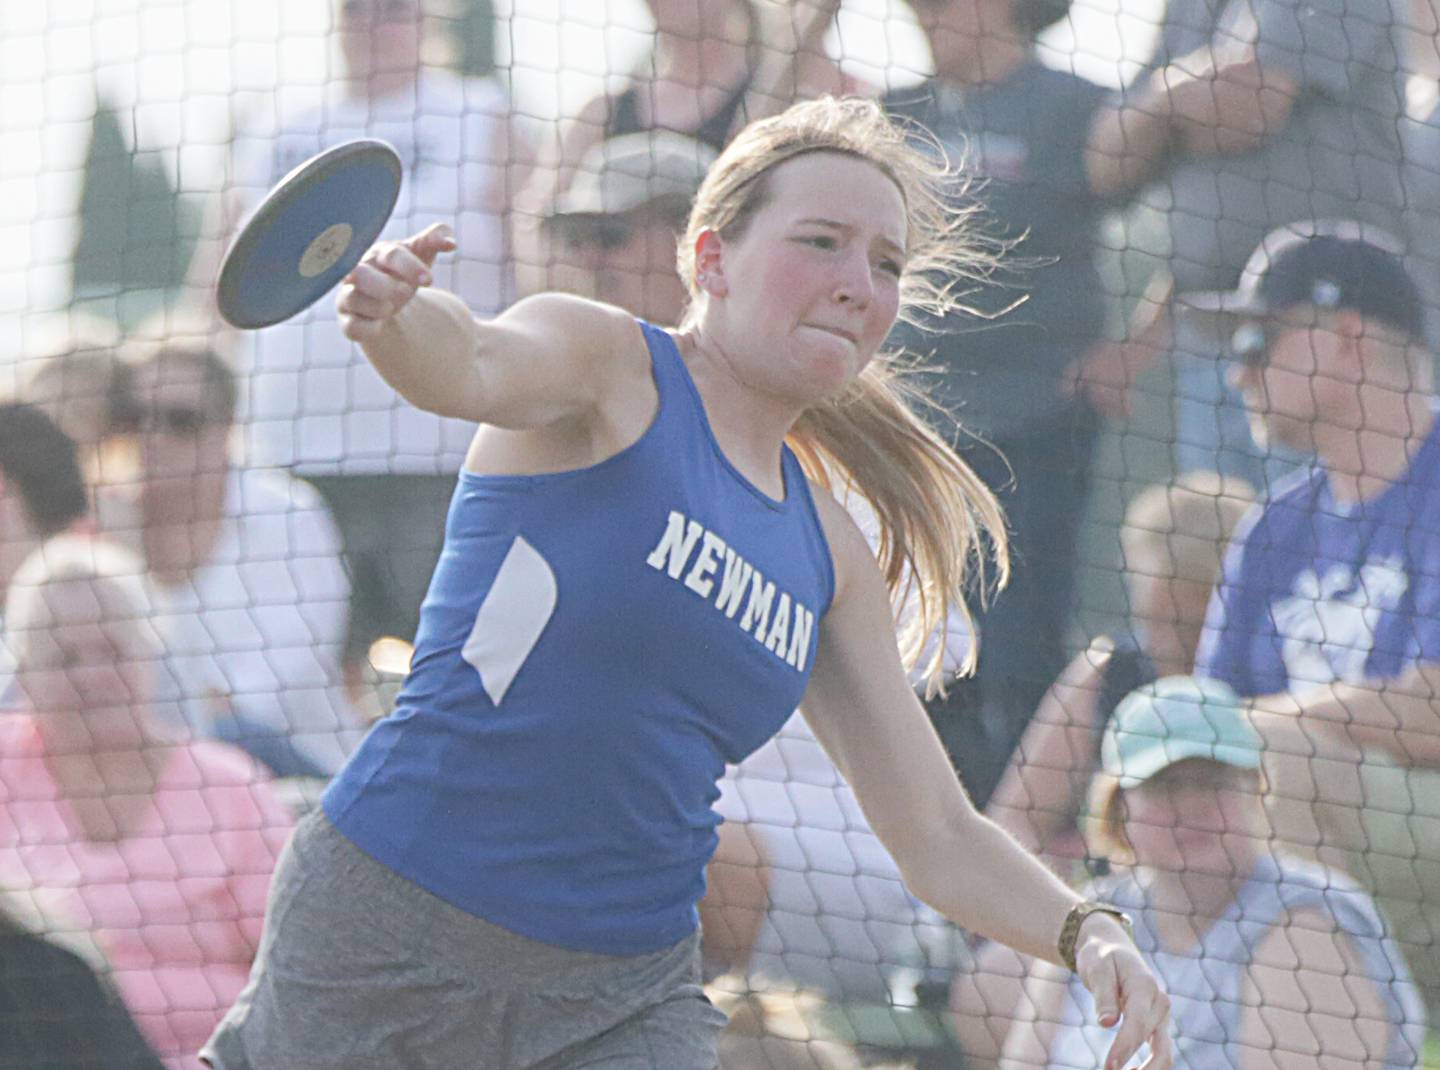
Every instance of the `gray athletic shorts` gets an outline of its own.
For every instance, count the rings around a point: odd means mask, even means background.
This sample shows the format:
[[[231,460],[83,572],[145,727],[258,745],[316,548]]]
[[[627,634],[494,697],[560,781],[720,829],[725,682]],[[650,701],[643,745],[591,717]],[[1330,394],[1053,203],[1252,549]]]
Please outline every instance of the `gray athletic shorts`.
[[[272,885],[261,946],[249,983],[201,1054],[216,1070],[560,1070],[601,1066],[611,1070],[714,1070],[725,1015],[709,1003],[700,984],[699,933],[661,952],[636,956],[609,956],[572,951],[521,937],[447,904],[363,853],[317,810],[302,821],[282,857]]]

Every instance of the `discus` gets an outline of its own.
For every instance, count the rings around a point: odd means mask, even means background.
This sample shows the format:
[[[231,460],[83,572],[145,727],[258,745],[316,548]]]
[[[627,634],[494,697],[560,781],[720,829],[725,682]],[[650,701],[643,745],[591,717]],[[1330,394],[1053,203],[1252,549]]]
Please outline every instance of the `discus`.
[[[355,266],[383,231],[398,198],[402,176],[400,156],[389,143],[376,139],[358,139],[333,147],[303,162],[280,181],[249,217],[224,256],[217,282],[217,305],[222,318],[239,329],[258,329],[282,322],[311,306],[339,283]]]

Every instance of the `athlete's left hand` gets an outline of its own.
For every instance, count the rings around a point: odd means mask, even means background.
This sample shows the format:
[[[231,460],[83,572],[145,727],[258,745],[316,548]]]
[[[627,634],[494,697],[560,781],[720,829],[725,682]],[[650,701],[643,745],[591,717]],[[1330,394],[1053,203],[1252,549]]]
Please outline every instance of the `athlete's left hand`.
[[[1100,1024],[1106,1028],[1119,1027],[1105,1061],[1105,1070],[1122,1070],[1146,1043],[1150,1050],[1141,1070],[1170,1070],[1175,1058],[1170,1033],[1170,1000],[1129,936],[1116,920],[1102,913],[1086,918],[1076,950],[1076,971],[1095,1002]]]

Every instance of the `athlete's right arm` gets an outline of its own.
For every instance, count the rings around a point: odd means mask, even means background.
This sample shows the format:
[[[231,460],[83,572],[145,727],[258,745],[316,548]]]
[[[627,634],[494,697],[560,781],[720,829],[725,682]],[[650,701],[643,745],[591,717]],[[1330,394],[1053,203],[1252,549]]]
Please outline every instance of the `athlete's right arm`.
[[[603,359],[633,349],[634,321],[617,310],[565,294],[540,294],[522,301],[491,321],[479,322],[458,297],[428,288],[435,257],[456,247],[449,227],[438,224],[405,241],[377,243],[343,282],[336,301],[342,332],[360,345],[380,375],[412,405],[437,414],[518,430],[539,428],[580,416],[598,406],[627,362]]]

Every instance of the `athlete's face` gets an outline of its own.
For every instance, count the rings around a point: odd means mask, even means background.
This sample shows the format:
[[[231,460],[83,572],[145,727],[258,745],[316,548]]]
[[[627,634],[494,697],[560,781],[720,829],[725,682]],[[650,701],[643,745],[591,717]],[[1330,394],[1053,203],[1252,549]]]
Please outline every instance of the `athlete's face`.
[[[781,163],[768,174],[768,198],[739,237],[726,242],[710,231],[702,235],[697,263],[701,288],[711,294],[708,309],[725,335],[735,341],[734,352],[749,354],[754,385],[774,393],[808,398],[830,397],[854,379],[880,348],[897,317],[908,220],[902,195],[895,183],[873,164],[838,152],[815,152]]]

